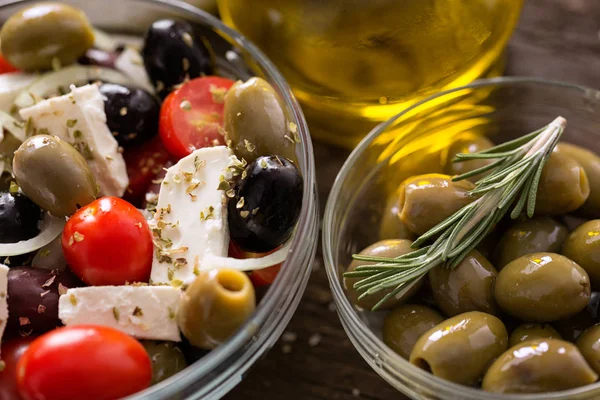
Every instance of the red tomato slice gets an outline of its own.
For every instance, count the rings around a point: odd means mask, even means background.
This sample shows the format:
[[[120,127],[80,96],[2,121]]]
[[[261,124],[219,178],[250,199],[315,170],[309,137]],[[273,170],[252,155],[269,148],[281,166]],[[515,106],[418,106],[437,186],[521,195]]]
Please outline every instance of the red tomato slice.
[[[89,285],[123,285],[127,282],[147,282],[150,276],[152,261],[153,247],[152,236],[146,220],[139,210],[126,201],[116,197],[103,197],[81,208],[70,218],[64,228],[61,241],[64,255],[68,265],[71,269],[81,280]]]
[[[41,336],[32,343],[17,364],[17,384],[19,392],[25,400],[43,399],[48,400],[82,399],[91,400],[112,400],[127,396],[149,387],[152,375],[151,361],[143,346],[136,340],[118,330],[106,327],[81,325],[77,326],[60,328]]]
[[[0,55],[0,74],[1,74],[20,71],[18,69],[7,62],[5,58]]]
[[[259,270],[249,271],[249,277],[256,288],[269,285],[273,283],[282,266],[282,263]],[[258,258],[272,253],[278,249],[275,249],[267,253],[259,254],[261,253],[254,253],[245,251],[240,248],[232,241],[230,241],[229,250],[229,257],[241,259],[252,258]]]
[[[174,156],[180,158],[185,157],[198,148],[208,147],[224,144],[223,119],[223,113],[224,105],[222,99],[224,94],[235,82],[225,78],[214,76],[198,77],[185,83],[181,87],[170,94],[165,100],[161,108],[159,123],[159,133],[168,151]]]
[[[141,205],[144,200],[145,194],[151,185],[154,178],[159,174],[170,159],[170,153],[166,150],[160,137],[156,137],[138,147],[127,149],[124,154],[129,180],[129,185],[123,198],[137,206]]]
[[[1,348],[1,359],[5,364],[4,368],[0,373],[0,400],[20,399],[17,389],[17,375],[16,377],[17,363],[34,339],[33,337],[24,337],[3,342]]]

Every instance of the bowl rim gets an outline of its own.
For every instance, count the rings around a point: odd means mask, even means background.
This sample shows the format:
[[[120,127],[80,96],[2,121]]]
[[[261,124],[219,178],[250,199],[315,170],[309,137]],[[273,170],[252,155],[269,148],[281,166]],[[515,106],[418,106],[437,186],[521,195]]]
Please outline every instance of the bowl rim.
[[[322,234],[322,245],[324,262],[331,289],[335,300],[338,314],[343,326],[358,352],[373,367],[373,362],[367,358],[367,353],[374,349],[377,353],[368,355],[378,358],[378,354],[394,354],[392,369],[399,366],[408,379],[438,390],[443,390],[443,394],[460,395],[468,394],[471,399],[479,398],[489,400],[563,400],[571,396],[584,394],[589,391],[600,389],[600,382],[573,389],[557,392],[534,394],[507,395],[488,392],[454,383],[437,377],[412,365],[408,361],[397,355],[375,335],[359,317],[354,308],[347,298],[340,279],[333,247],[332,226],[338,199],[343,185],[357,160],[375,139],[402,116],[421,106],[444,96],[464,90],[495,86],[505,86],[515,84],[532,84],[579,91],[582,95],[600,99],[600,90],[573,83],[534,77],[497,77],[478,80],[466,85],[438,92],[422,99],[372,129],[350,154],[337,175],[327,200],[323,219]],[[357,343],[358,339],[367,341],[368,349],[360,349]]]
[[[304,165],[303,176],[303,195],[301,211],[288,255],[276,279],[262,299],[255,312],[237,332],[234,336],[177,374],[145,390],[132,395],[127,399],[156,399],[175,396],[180,391],[193,385],[196,381],[213,373],[220,375],[227,373],[227,377],[213,385],[208,385],[208,393],[195,393],[187,398],[196,398],[201,395],[206,399],[220,397],[241,381],[243,373],[269,348],[271,348],[289,321],[305,289],[311,270],[311,265],[315,255],[318,236],[314,234],[318,219],[318,208],[316,196],[316,179],[313,147],[307,124],[302,111],[286,80],[275,66],[258,47],[237,31],[227,26],[213,15],[180,0],[125,0],[133,3],[146,4],[177,12],[184,18],[200,21],[235,42],[237,46],[247,52],[253,60],[257,63],[278,92],[291,113],[291,121],[296,124],[303,152],[299,155],[300,165]],[[249,361],[232,367],[223,365],[223,361],[228,361],[246,344],[252,342],[254,353]],[[269,326],[268,335],[256,338],[259,329],[271,315],[285,313],[273,326]],[[39,0],[5,0],[0,3],[0,9],[22,5],[23,6],[39,2]],[[293,296],[285,310],[279,310],[281,301],[287,296]],[[96,0],[80,0],[92,3]],[[227,370],[219,371],[224,366]]]

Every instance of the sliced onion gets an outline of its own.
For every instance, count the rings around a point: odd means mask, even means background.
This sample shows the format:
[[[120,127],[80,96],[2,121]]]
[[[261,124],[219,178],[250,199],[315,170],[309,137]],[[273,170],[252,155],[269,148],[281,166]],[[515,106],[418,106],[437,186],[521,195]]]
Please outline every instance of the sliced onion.
[[[3,129],[9,132],[13,136],[21,142],[25,141],[26,137],[26,132],[23,123],[18,121],[6,112],[0,111],[0,123]]]
[[[95,28],[94,31],[94,48],[96,48],[108,52],[113,52],[117,50],[118,45],[111,35],[99,29]]]
[[[33,74],[21,72],[13,72],[11,73],[0,74],[0,110],[10,113],[10,109],[16,97],[26,88],[39,78],[37,74]]]
[[[154,94],[154,88],[151,83],[143,63],[142,57],[138,51],[131,47],[127,46],[115,61],[115,68],[120,71],[129,78],[130,78],[133,83],[150,93]]]
[[[15,106],[20,109],[34,105],[35,102],[57,92],[59,88],[67,88],[72,84],[86,83],[97,80],[125,85],[130,84],[137,85],[121,73],[112,69],[95,66],[90,66],[74,65],[55,71],[44,74],[19,94],[15,100]]]
[[[138,36],[131,35],[111,34],[104,31],[98,29],[94,29],[95,40],[94,45],[95,48],[108,52],[116,52],[119,47],[123,45],[133,47],[138,50],[143,46],[143,39]]]
[[[58,218],[46,213],[43,220],[40,232],[36,237],[15,243],[0,243],[0,257],[20,255],[29,253],[39,249],[53,241],[61,232],[66,222],[64,218]]]
[[[242,271],[248,271],[264,269],[281,263],[286,259],[291,245],[291,239],[289,242],[278,250],[266,256],[258,258],[238,259],[229,257],[225,257],[208,254],[205,256],[201,264],[201,270],[207,270],[219,268],[227,268]]]

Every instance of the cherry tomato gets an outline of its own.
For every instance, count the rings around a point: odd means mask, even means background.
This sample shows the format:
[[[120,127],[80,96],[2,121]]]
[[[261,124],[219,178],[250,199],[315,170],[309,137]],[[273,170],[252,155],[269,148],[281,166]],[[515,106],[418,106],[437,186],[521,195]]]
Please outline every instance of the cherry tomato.
[[[161,108],[159,123],[159,133],[168,151],[174,156],[180,158],[185,157],[198,148],[224,144],[223,119],[224,104],[222,99],[226,91],[235,83],[228,79],[215,76],[198,77],[185,83],[181,87],[170,94],[165,100]]]
[[[36,339],[25,352],[17,364],[17,386],[20,394],[26,400],[63,400],[68,399],[111,400],[130,395],[149,387],[152,375],[151,361],[144,348],[138,341],[115,329],[101,326],[82,325],[56,329]]]
[[[278,273],[282,266],[282,263],[262,269],[249,272],[250,279],[256,288],[269,285],[273,283]],[[243,250],[232,241],[230,241],[229,250],[229,257],[241,259],[262,257],[272,253],[278,249],[276,249],[266,253],[254,253]]]
[[[152,260],[153,244],[150,230],[144,216],[133,205],[117,197],[103,197],[87,205],[76,212],[68,221],[63,231],[62,238],[62,246],[65,258],[72,271],[84,282],[90,285],[123,285],[127,282],[148,282],[150,275]]]
[[[141,205],[144,199],[145,194],[152,181],[162,170],[170,158],[170,154],[165,148],[160,137],[157,136],[149,141],[137,147],[131,148],[125,151],[124,156],[127,167],[127,171],[129,178],[129,185],[124,197],[124,199],[136,205]]]
[[[7,62],[5,58],[0,55],[0,74],[1,74],[20,71],[18,69]]]
[[[4,363],[4,368],[0,373],[0,400],[13,400],[20,399],[17,389],[17,376],[16,378],[17,363],[30,344],[35,339],[32,337],[24,337],[3,342],[1,348],[1,358]]]

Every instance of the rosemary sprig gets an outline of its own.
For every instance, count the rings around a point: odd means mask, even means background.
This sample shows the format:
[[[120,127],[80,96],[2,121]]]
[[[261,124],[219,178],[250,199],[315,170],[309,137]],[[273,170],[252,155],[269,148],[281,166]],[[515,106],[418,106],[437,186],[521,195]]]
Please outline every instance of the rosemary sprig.
[[[354,254],[353,258],[360,261],[375,262],[377,264],[359,266],[352,272],[344,273],[346,277],[363,278],[353,285],[361,293],[360,299],[386,289],[394,288],[373,307],[373,312],[389,299],[406,292],[423,276],[433,268],[443,263],[449,268],[455,268],[471,250],[475,248],[509,210],[514,203],[510,216],[515,220],[525,209],[528,217],[533,217],[535,206],[538,186],[543,167],[559,140],[566,125],[566,120],[559,116],[547,126],[516,139],[477,153],[458,154],[453,162],[476,159],[495,159],[492,163],[467,173],[454,177],[452,181],[459,181],[491,170],[489,175],[477,181],[474,189],[470,191],[470,195],[479,197],[419,237],[411,246],[417,250],[395,258],[376,257]],[[438,235],[436,240],[431,244],[418,249],[422,245]]]

